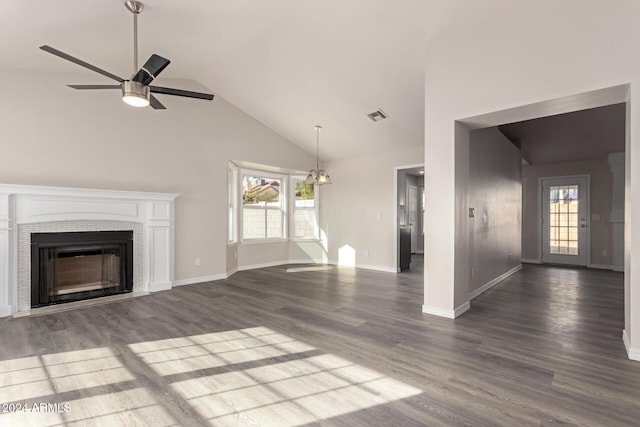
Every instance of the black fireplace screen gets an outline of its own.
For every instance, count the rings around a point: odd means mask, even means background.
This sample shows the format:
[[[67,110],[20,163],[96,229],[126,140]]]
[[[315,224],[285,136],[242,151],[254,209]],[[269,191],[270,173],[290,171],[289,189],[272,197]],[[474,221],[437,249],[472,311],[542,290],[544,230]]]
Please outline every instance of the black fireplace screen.
[[[31,234],[32,290],[31,307],[36,307],[128,292],[132,291],[133,273],[133,231],[103,231],[99,232],[37,233]]]

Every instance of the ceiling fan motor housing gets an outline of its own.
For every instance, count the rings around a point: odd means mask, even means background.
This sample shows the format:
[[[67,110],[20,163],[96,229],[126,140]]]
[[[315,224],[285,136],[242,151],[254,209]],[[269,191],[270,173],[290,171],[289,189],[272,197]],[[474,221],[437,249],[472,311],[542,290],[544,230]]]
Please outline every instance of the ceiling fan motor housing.
[[[150,104],[149,103],[150,95],[150,91],[149,86],[143,84],[136,81],[126,80],[122,82],[122,89],[123,99],[131,98],[135,98],[142,99],[146,100],[146,105]]]

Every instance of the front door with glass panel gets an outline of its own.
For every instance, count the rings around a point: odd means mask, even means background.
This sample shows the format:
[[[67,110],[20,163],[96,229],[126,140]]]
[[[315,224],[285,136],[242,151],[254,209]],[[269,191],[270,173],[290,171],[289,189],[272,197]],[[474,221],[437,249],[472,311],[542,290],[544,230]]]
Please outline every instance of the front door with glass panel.
[[[542,233],[542,262],[583,266],[587,266],[587,247],[588,241],[587,236],[589,196],[588,191],[588,176],[578,176],[576,177],[552,178],[542,178],[542,217],[541,221]]]

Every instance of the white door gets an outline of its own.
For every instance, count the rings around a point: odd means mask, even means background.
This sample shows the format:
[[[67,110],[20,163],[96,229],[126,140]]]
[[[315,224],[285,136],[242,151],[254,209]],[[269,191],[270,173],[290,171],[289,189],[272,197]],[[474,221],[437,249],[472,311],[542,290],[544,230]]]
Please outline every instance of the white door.
[[[418,192],[416,186],[409,186],[408,196],[409,216],[409,224],[411,231],[411,252],[415,254],[418,250],[417,234],[418,230]]]
[[[542,216],[541,220],[542,236],[542,263],[551,263],[586,266],[588,259],[588,228],[589,202],[588,176],[578,176],[576,177],[550,178],[542,178]]]

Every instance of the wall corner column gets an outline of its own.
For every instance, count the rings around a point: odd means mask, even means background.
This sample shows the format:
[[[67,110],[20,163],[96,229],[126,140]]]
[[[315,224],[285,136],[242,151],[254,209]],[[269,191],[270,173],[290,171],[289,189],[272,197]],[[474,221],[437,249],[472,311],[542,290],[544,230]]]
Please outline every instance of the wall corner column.
[[[147,267],[146,265],[148,292],[156,292],[171,289],[174,281],[174,200],[151,200],[146,203],[147,217],[145,229],[146,248],[149,252],[149,256],[144,258],[149,260]]]
[[[608,157],[608,161],[612,177],[612,210],[610,214],[610,220],[612,224],[612,230],[613,240],[612,245],[613,267],[614,271],[624,271],[624,233],[625,191],[625,152],[611,153]]]
[[[12,314],[12,304],[11,283],[13,279],[12,266],[13,260],[11,256],[12,234],[11,201],[11,196],[8,194],[0,194],[0,317],[5,317]]]
[[[444,119],[440,120],[430,120],[427,113],[425,133],[425,174],[424,183],[427,200],[436,200],[425,209],[424,294],[424,304],[422,310],[425,313],[453,319],[469,309],[469,258],[468,231],[469,145],[470,137],[468,128],[461,124]]]

